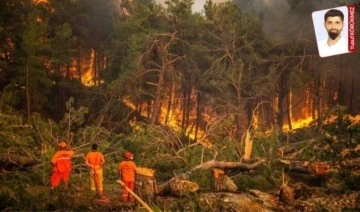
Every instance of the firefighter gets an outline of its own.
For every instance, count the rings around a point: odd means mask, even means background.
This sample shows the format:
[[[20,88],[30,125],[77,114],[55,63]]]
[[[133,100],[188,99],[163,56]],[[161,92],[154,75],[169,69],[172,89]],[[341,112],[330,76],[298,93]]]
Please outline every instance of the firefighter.
[[[134,155],[130,152],[126,152],[124,156],[125,156],[125,160],[121,161],[119,164],[118,168],[119,174],[121,179],[124,183],[130,190],[134,191],[135,184],[135,180],[136,164],[132,161]],[[135,198],[129,194],[129,192],[124,188],[123,187],[121,191],[122,197],[122,201],[127,202],[125,201],[135,202]]]
[[[68,145],[67,145],[65,140],[61,140],[61,142],[57,145],[59,146],[59,150],[54,154],[51,160],[52,166],[52,173],[50,181],[51,185],[51,189],[52,189],[56,188],[60,183],[62,179],[65,185],[65,189],[67,189],[70,176],[70,173],[72,168],[72,164],[71,159],[74,154],[74,151],[70,150],[69,151]]]
[[[85,158],[85,164],[89,167],[90,179],[91,189],[96,191],[98,197],[103,200],[107,200],[108,199],[104,197],[103,192],[103,166],[105,162],[105,160],[103,154],[97,150],[99,146],[95,143],[93,144],[92,145],[92,151],[88,152]]]

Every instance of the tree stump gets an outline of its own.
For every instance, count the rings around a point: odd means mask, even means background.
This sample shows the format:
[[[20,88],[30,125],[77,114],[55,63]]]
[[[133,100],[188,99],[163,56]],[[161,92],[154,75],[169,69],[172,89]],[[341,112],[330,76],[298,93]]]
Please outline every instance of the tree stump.
[[[231,191],[233,192],[237,190],[238,188],[237,186],[231,178],[226,175],[225,174],[223,170],[218,168],[214,168],[213,170],[212,181],[212,189],[214,192],[227,191]]]
[[[282,185],[284,186],[281,186],[279,193],[279,198],[282,202],[287,203],[292,203],[294,199],[294,189],[291,187],[286,185]]]
[[[154,170],[147,168],[141,167],[137,167],[136,174],[136,183],[135,190],[137,195],[148,204],[155,204],[156,202],[156,197],[157,189],[155,175],[155,170]]]
[[[224,190],[224,179],[225,175],[223,170],[221,169],[215,168],[213,169],[212,180],[212,190],[215,192],[219,192]]]

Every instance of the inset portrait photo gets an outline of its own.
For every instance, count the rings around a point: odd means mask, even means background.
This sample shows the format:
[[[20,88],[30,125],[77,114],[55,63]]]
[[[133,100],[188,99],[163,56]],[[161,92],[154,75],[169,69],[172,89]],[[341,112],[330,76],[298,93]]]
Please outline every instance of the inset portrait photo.
[[[320,57],[325,57],[342,54],[354,52],[355,50],[355,5],[350,5],[318,11],[312,12],[312,18],[314,26],[317,43],[318,48]]]

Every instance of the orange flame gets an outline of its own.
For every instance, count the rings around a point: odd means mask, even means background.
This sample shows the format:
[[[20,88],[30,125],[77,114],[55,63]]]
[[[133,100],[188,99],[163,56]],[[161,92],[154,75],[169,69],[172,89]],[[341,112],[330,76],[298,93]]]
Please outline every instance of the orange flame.
[[[294,97],[292,92],[290,92],[290,97],[289,95],[290,101],[290,117],[292,129],[291,130],[293,130],[301,128],[308,126],[314,121],[314,119],[311,112],[312,110],[312,104],[311,91],[308,89],[306,89],[303,94],[304,98],[304,100],[303,104],[299,104],[297,107],[293,106],[295,97]],[[289,124],[284,124],[282,129],[286,132],[290,131],[290,128]],[[301,110],[301,113],[297,115],[294,114],[294,110]]]
[[[174,108],[170,111],[168,113],[168,109],[167,104],[164,103],[160,109],[159,120],[160,123],[165,124],[171,127],[174,131],[178,132],[182,131],[181,126],[181,118],[182,112],[180,108]],[[208,148],[212,148],[212,144],[211,143],[205,136],[206,136],[204,131],[200,129],[198,129],[197,134],[197,142]],[[195,121],[195,109],[193,109],[193,110],[190,114],[190,122],[192,122],[187,130],[186,128],[186,133],[190,139],[194,140],[196,135],[195,134],[195,127],[192,127]],[[135,104],[130,101],[129,99],[125,98],[123,101],[127,106],[134,110],[136,109],[136,108]],[[136,129],[138,127],[135,120],[132,120],[130,123],[131,126]],[[147,112],[148,111],[144,110],[140,112],[142,116],[147,116]],[[145,102],[142,106],[145,108]],[[209,117],[211,116],[204,116],[203,118]],[[168,116],[167,118],[165,117]],[[164,122],[167,121],[166,123]]]
[[[91,49],[90,58],[89,60],[90,62],[89,66],[88,66],[82,74],[81,79],[83,85],[88,86],[94,86],[94,82],[93,78],[95,74],[94,71],[94,58],[95,54],[93,49]]]
[[[43,3],[48,3],[48,0],[32,0],[32,2],[36,4]]]

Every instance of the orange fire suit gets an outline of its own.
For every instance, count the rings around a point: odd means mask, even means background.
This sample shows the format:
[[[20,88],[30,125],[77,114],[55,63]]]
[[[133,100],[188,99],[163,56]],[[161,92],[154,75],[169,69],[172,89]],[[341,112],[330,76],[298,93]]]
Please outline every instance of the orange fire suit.
[[[74,151],[68,150],[58,150],[53,156],[51,160],[53,167],[52,173],[50,181],[52,189],[58,186],[61,180],[63,180],[65,184],[66,188],[68,183],[70,174],[72,167],[71,158],[74,154]]]
[[[134,162],[130,160],[127,160],[120,162],[118,167],[120,175],[121,175],[121,179],[124,183],[130,190],[134,191],[135,183],[135,176],[136,166]],[[122,199],[123,201],[127,201],[129,200],[132,202],[136,201],[135,200],[135,198],[133,196],[129,195],[129,193],[124,187],[121,191],[122,195]]]
[[[103,194],[103,170],[102,165],[106,162],[102,153],[97,151],[90,151],[86,156],[85,161],[86,159],[86,164],[90,167],[89,172],[90,170],[90,179],[91,189],[94,190],[96,189],[99,195],[102,196]]]

